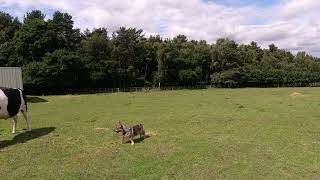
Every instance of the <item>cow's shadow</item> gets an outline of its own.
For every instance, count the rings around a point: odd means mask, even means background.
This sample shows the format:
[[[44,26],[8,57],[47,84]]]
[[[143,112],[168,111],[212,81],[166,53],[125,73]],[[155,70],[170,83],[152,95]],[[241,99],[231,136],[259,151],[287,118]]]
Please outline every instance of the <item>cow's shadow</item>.
[[[39,97],[33,96],[28,96],[27,98],[27,102],[30,103],[42,103],[49,102],[47,100]]]
[[[47,128],[43,128],[33,129],[34,130],[24,132],[17,135],[11,140],[0,141],[0,149],[17,144],[22,143],[24,143],[30,140],[38,138],[42,136],[44,136],[50,133],[56,129],[55,127],[45,127]]]

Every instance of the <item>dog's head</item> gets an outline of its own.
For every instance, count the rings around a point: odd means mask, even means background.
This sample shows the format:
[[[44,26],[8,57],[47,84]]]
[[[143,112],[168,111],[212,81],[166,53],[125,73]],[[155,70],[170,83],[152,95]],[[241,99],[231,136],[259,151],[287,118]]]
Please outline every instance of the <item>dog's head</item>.
[[[123,132],[125,128],[123,124],[119,121],[119,122],[113,130],[114,132],[118,133]]]

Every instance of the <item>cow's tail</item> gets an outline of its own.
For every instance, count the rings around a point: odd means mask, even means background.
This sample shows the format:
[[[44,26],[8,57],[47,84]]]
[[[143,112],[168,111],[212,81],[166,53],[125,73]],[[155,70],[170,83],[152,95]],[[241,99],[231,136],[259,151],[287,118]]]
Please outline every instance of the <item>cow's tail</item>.
[[[19,88],[20,92],[21,91],[23,99],[24,99],[25,107],[26,109],[24,110],[28,111],[27,108],[28,110],[27,105],[27,99],[26,95],[23,90]]]

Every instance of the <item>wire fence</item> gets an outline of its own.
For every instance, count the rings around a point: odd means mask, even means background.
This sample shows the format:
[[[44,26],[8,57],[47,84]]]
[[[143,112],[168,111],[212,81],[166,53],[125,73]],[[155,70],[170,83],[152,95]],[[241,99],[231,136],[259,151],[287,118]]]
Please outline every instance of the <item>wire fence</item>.
[[[160,91],[167,90],[165,91],[171,90],[196,89],[207,89],[213,87],[210,85],[196,85],[194,86],[167,86],[159,88],[157,87],[138,87],[118,88],[95,88],[75,89],[65,89],[64,92],[66,94],[83,94],[102,93],[110,93],[129,92],[145,92],[156,91]]]
[[[235,86],[231,86],[218,84],[204,85],[195,85],[173,86],[162,86],[161,88],[157,87],[138,87],[116,88],[87,88],[57,89],[53,90],[43,89],[32,89],[27,90],[27,94],[32,95],[48,95],[71,94],[86,94],[105,93],[109,93],[132,92],[143,92],[162,91],[185,90],[205,89],[214,88],[243,88],[247,87],[254,88],[272,88],[295,87],[320,87],[320,82],[315,82],[317,83],[303,83],[281,84],[261,84],[257,85],[253,84],[247,84],[247,85],[243,87]]]
[[[73,94],[85,94],[106,93],[110,93],[131,92],[141,92],[162,91],[174,90],[191,89],[204,89],[211,88],[211,85],[196,85],[192,86],[167,86],[159,88],[157,87],[137,87],[117,88],[74,88],[58,89],[34,88],[30,89],[26,89],[26,93],[29,95],[52,95]]]

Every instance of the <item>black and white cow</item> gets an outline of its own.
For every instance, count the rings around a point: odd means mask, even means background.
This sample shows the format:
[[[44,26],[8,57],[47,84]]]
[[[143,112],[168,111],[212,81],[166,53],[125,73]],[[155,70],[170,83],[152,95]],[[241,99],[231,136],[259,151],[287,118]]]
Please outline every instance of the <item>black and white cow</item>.
[[[27,129],[29,131],[31,130],[29,125],[28,118],[27,105],[26,96],[22,90],[20,89],[4,88],[0,87],[0,119],[5,119],[12,118],[13,120],[13,124],[12,133],[16,133],[17,119],[18,119],[17,114],[21,111],[26,121]]]

